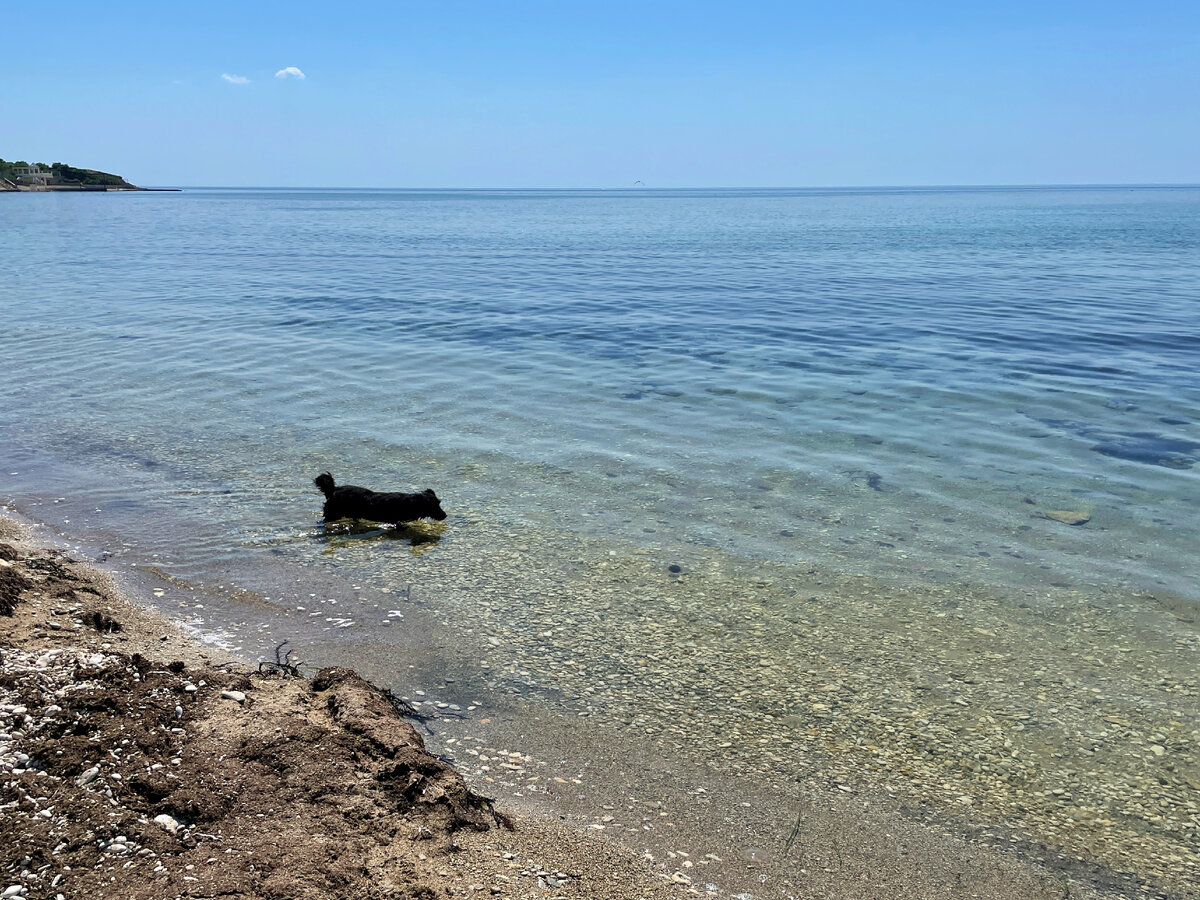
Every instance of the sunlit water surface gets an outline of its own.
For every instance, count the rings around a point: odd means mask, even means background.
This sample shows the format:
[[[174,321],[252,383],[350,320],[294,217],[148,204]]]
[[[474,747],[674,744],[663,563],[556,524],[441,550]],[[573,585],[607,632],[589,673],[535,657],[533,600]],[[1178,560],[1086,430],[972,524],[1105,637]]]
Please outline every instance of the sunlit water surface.
[[[614,716],[658,689],[646,669],[616,678],[638,655],[721,654],[686,706],[725,707],[758,668],[792,663],[821,621],[841,623],[823,642],[869,647],[882,658],[873,677],[912,681],[889,664],[915,651],[892,642],[898,629],[959,622],[962,634],[1005,639],[992,706],[1037,700],[1039,688],[1003,678],[1074,635],[1113,635],[1089,652],[1152,654],[1163,677],[1191,678],[1200,590],[1195,551],[1200,542],[1200,189],[1109,188],[833,191],[477,192],[191,190],[180,194],[8,195],[0,198],[0,229],[8,249],[0,280],[5,392],[0,399],[3,497],[22,510],[127,561],[210,587],[253,587],[295,625],[258,634],[252,614],[222,593],[191,614],[252,655],[283,638],[386,644],[388,610],[353,597],[365,587],[423,601],[517,682],[548,687],[542,701]],[[325,468],[344,481],[391,489],[436,488],[451,516],[442,526],[329,537],[317,525],[320,498],[310,480]],[[314,594],[296,572],[345,586],[341,606],[313,610]],[[665,641],[642,626],[659,609],[677,632]],[[968,647],[946,667],[970,668],[992,647]],[[642,706],[663,728],[679,708]],[[572,666],[589,671],[590,695],[568,677]],[[1074,527],[1044,516],[1056,510],[1088,519]],[[829,680],[804,662],[788,678]],[[779,709],[809,708],[804,686]],[[804,729],[781,715],[773,735]],[[896,595],[906,611],[878,617]],[[1119,782],[1139,761],[1109,768]]]

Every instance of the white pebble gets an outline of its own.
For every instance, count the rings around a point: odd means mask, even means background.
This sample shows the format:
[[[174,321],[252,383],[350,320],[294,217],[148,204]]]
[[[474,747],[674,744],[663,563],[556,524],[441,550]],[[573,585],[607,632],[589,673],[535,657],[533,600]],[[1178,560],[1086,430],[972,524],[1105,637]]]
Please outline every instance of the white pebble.
[[[153,819],[154,822],[173,834],[177,832],[180,827],[180,823],[170,815],[166,814],[160,814]]]

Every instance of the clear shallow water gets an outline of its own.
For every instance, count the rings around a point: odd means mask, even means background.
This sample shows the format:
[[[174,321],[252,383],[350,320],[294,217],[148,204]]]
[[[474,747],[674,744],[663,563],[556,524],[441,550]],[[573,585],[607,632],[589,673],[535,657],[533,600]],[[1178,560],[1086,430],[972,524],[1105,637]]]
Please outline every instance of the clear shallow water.
[[[5,352],[12,376],[1,412],[7,446],[52,449],[83,463],[125,457],[156,470],[163,490],[239,490],[245,501],[219,511],[225,528],[256,536],[306,522],[313,501],[289,502],[318,460],[341,477],[379,484],[433,483],[458,508],[488,503],[490,517],[639,540],[644,530],[765,560],[828,560],[843,568],[917,579],[992,554],[983,576],[1003,587],[1045,572],[1200,598],[1187,550],[1197,542],[1200,444],[1199,190],[1181,189],[961,191],[518,193],[192,191],[181,195],[10,196],[0,208],[5,236],[22,251],[4,271]],[[1039,508],[1088,510],[1093,522],[1073,533],[1028,517]],[[487,464],[487,476],[464,480],[458,468]]]
[[[348,644],[387,640],[374,602],[343,597],[337,616],[314,616],[294,574],[402,591],[414,583],[437,612],[460,623],[463,641],[496,648],[511,683],[545,688],[544,701],[619,718],[655,689],[627,660],[671,656],[673,646],[721,657],[684,706],[726,708],[747,690],[746,667],[810,654],[815,619],[840,626],[821,640],[876,654],[876,677],[908,684],[998,652],[995,696],[970,698],[987,710],[1039,709],[1053,720],[1055,698],[1003,674],[1027,664],[1055,667],[1053,648],[1106,633],[1151,667],[1125,684],[1071,669],[1067,682],[1120,698],[1139,677],[1183,686],[1193,670],[1199,586],[1194,555],[1200,533],[1200,189],[578,192],[191,191],[179,194],[0,197],[0,231],[13,249],[0,275],[5,392],[0,404],[3,497],[68,533],[88,533],[120,556],[202,584],[256,587],[294,617],[263,636],[233,599],[207,601],[203,616],[251,653],[303,632]],[[452,517],[402,541],[325,540],[314,527],[320,499],[310,481],[322,468],[361,485],[437,489]],[[897,629],[958,622],[954,657],[901,671],[914,646],[887,642]],[[1138,681],[1146,741],[1183,713]],[[802,729],[792,708],[807,688],[807,669],[787,672],[796,689],[771,735]],[[1105,762],[1115,797],[1144,762],[1133,754]],[[581,660],[613,688],[589,697],[566,673]],[[1091,521],[1073,528],[1037,516],[1047,510],[1085,511]],[[675,624],[674,640],[644,627],[648,608]],[[1107,707],[1063,730],[1095,731]],[[666,700],[655,714],[660,725],[680,712]],[[1195,768],[1195,750],[1180,744],[1180,766]],[[1002,633],[1004,650],[969,643]],[[1082,655],[1116,652],[1098,638]],[[815,608],[813,571],[826,573]]]

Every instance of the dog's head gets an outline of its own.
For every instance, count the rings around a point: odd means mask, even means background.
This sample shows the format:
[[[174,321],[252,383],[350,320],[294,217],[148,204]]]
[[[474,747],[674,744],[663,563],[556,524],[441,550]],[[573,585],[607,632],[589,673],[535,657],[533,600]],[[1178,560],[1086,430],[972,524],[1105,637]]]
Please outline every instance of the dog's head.
[[[333,477],[329,472],[325,472],[314,478],[314,484],[328,497],[335,488],[335,482]]]
[[[428,517],[435,520],[443,520],[447,518],[447,514],[442,508],[438,497],[432,489],[425,489],[421,495],[428,503],[425,514]]]

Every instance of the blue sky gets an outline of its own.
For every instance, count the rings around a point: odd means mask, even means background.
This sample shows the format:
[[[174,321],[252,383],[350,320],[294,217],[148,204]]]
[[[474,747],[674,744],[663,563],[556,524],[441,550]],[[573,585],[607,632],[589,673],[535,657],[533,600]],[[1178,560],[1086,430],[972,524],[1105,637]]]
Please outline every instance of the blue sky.
[[[457,2],[322,4],[267,2],[158,3],[60,3],[32,8],[28,30],[8,30],[0,50],[0,156],[101,167],[144,185],[373,186],[388,187],[626,187],[641,179],[648,187],[1200,182],[1200,2],[997,3],[683,3]]]

